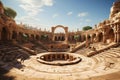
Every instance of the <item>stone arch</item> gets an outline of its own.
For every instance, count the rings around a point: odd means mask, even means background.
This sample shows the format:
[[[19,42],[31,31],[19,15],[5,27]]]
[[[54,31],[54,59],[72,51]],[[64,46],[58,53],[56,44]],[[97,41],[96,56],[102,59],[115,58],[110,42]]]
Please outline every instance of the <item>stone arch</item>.
[[[65,40],[64,36],[61,36],[61,40],[64,41]]]
[[[55,41],[55,34],[54,34],[56,29],[59,28],[63,28],[65,32],[65,42],[68,42],[68,27],[65,27],[61,25],[57,25],[57,26],[50,28],[52,29],[52,33],[53,37],[52,40]]]
[[[34,39],[34,35],[32,33],[30,38],[32,42]]]
[[[79,35],[78,43],[79,42],[81,42],[81,35]]]
[[[17,32],[16,31],[12,31],[12,39],[17,39]]]
[[[92,42],[96,42],[96,34],[94,32],[92,35]]]
[[[39,35],[36,35],[36,40],[39,40],[40,39]]]
[[[82,35],[82,42],[86,40],[86,36],[84,35]]]
[[[71,39],[69,35],[68,37],[68,41],[72,40]]]
[[[93,35],[92,33],[92,37],[95,38],[96,36],[95,32]]]
[[[61,36],[58,36],[57,41],[59,41],[60,40],[61,42]]]
[[[3,26],[1,33],[1,40],[5,41],[8,40],[8,30],[4,27]]]
[[[29,35],[30,34],[26,33],[25,32],[26,38],[23,38],[27,41],[29,41]]]
[[[90,40],[91,38],[91,36],[89,35],[87,35],[87,39]]]
[[[18,38],[19,41],[23,40],[23,33],[21,32],[18,33],[18,36],[19,40]]]
[[[114,34],[114,30],[112,29],[110,29],[108,33],[107,43],[108,41],[108,43],[113,42],[114,42],[115,37]]]
[[[55,37],[55,41],[59,40],[58,39],[56,35]]]
[[[72,35],[72,41],[74,41],[74,35]]]
[[[98,35],[98,42],[102,42],[103,40],[103,33],[101,31]]]

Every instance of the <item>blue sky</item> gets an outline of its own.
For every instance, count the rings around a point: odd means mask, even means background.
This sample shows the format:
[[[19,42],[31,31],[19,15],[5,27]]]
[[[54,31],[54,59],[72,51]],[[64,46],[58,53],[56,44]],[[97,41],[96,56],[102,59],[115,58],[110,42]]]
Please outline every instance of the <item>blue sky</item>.
[[[45,27],[49,31],[52,26],[61,25],[69,27],[69,31],[76,31],[77,29],[81,30],[83,26],[92,26],[92,27],[96,24],[97,24],[105,19],[108,19],[109,17],[110,9],[112,5],[115,0],[2,0],[3,4],[12,8],[17,12],[17,17],[15,19],[17,23],[23,22],[21,23],[32,25],[34,27],[41,28],[43,31]]]

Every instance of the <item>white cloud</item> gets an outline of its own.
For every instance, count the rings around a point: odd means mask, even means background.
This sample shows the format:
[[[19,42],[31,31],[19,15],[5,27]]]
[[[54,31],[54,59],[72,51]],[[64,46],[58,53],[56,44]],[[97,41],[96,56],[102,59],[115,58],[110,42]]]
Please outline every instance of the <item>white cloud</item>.
[[[17,0],[19,3],[19,7],[20,7],[28,14],[25,14],[21,17],[17,17],[15,18],[17,23],[23,22],[23,24],[28,24],[33,26],[34,27],[38,26],[36,25],[41,25],[40,22],[39,18],[35,18],[39,16],[37,15],[41,13],[40,12],[44,11],[43,8],[43,7],[48,6],[46,7],[53,6],[54,1],[53,3],[54,0]]]
[[[40,12],[44,10],[42,8],[45,6],[53,6],[53,0],[17,0],[22,4],[18,5],[25,10],[28,14],[29,15],[35,16],[36,15]]]
[[[88,15],[88,13],[86,12],[82,12],[78,14],[78,17],[84,17]]]
[[[72,12],[68,12],[67,15],[72,15],[74,13]]]
[[[91,20],[89,19],[84,20],[87,22],[91,22]]]
[[[58,14],[55,14],[51,17],[55,18],[59,16]]]

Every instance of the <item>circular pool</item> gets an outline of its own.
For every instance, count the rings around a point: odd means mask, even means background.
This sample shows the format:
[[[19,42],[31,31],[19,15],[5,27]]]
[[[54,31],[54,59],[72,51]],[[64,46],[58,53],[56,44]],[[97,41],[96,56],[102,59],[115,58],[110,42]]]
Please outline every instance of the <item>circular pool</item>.
[[[37,57],[37,61],[40,61],[38,62],[50,65],[60,65],[58,66],[64,65],[68,65],[77,63],[81,61],[82,59],[78,56],[80,55],[72,53],[62,52],[50,52],[48,53],[42,53]]]

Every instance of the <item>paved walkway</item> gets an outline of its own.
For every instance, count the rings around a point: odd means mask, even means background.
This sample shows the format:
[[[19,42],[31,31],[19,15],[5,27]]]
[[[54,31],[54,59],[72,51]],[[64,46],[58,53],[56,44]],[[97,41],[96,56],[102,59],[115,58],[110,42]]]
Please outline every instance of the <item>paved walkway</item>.
[[[55,66],[42,64],[36,61],[36,57],[40,55],[39,54],[36,56],[30,56],[32,57],[28,60],[25,60],[24,65],[26,66],[21,70],[20,70],[16,68],[11,69],[11,71],[10,72],[18,75],[22,75],[26,77],[28,77],[34,80],[34,79],[37,80],[37,77],[40,80],[86,80],[84,79],[89,80],[120,80],[120,77],[117,76],[120,76],[120,73],[118,73],[120,70],[120,59],[118,58],[114,58],[113,56],[110,60],[110,58],[100,57],[101,56],[97,57],[97,56],[91,58],[85,57],[81,55],[80,56],[82,59],[82,61],[77,64],[72,65],[60,66]],[[107,75],[111,75],[111,74],[113,75],[111,79],[110,76]],[[112,63],[108,61],[110,61],[111,59]],[[99,76],[104,76],[102,77],[97,77]],[[112,79],[116,77],[117,77],[116,79]],[[114,77],[114,73],[116,74]]]

